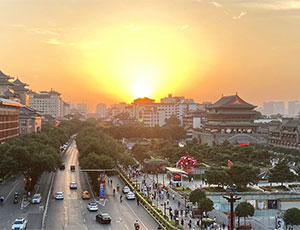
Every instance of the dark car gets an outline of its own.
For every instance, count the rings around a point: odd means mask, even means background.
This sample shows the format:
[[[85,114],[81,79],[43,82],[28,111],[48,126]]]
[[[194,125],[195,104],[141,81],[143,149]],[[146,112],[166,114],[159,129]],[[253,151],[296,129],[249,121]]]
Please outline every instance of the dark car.
[[[75,165],[71,165],[70,168],[71,171],[75,171]]]
[[[103,224],[110,224],[111,222],[111,218],[109,214],[107,213],[101,213],[97,215],[96,216],[96,221]]]
[[[60,170],[64,170],[65,168],[65,164],[63,162],[59,168]]]

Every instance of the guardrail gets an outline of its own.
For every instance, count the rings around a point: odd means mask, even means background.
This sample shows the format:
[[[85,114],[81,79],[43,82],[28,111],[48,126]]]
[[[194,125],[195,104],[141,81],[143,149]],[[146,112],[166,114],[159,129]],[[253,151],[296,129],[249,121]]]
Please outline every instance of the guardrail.
[[[147,199],[142,196],[136,189],[132,182],[123,174],[122,169],[118,168],[118,170],[117,170],[120,176],[120,177],[124,182],[124,183],[128,185],[132,191],[136,191],[136,197],[139,201],[140,203],[145,209],[159,224],[164,230],[175,230],[182,229],[172,225],[163,215],[156,210],[156,208],[151,205],[147,200]]]

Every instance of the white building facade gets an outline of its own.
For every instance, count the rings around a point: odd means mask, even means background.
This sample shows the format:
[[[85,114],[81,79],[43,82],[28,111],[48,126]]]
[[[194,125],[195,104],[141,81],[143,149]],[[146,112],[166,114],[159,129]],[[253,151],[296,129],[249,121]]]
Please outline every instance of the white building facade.
[[[29,106],[35,109],[44,115],[50,115],[55,118],[60,118],[68,114],[69,112],[69,104],[66,103],[66,106],[60,96],[61,94],[55,91],[51,90],[52,91],[41,91],[40,93],[30,92],[29,93]]]

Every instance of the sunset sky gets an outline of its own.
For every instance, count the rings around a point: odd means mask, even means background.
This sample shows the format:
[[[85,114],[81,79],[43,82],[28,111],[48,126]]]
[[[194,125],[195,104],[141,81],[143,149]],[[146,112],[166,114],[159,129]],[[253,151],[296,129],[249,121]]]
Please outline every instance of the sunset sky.
[[[157,100],[170,94],[194,98],[196,102],[215,101],[223,94],[228,95],[238,92],[241,97],[252,104],[261,105],[263,101],[300,99],[300,0],[222,0],[217,1],[199,0],[0,0],[0,70],[29,84],[30,88],[36,91],[55,89],[61,93],[64,100],[74,103],[87,103],[91,109],[99,102],[110,104],[124,101],[129,103],[139,96],[148,96]]]

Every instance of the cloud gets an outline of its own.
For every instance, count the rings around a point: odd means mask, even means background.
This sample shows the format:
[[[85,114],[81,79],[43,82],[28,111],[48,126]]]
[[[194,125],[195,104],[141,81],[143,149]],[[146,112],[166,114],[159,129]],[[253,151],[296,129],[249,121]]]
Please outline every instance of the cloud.
[[[214,5],[215,7],[219,7],[217,8],[223,7],[223,5],[217,2],[213,1],[211,1],[210,4]]]
[[[57,35],[59,34],[50,30],[39,28],[35,28],[28,30],[38,34],[47,35]]]
[[[190,25],[186,24],[181,27],[182,30],[186,30],[186,29],[190,28]]]
[[[251,0],[253,1],[245,2],[241,2],[241,5],[243,5],[247,7],[262,9],[271,10],[296,10],[300,9],[300,1],[298,0],[259,0],[261,1]]]
[[[24,28],[27,27],[23,24],[8,24],[8,26],[16,28]]]
[[[86,50],[93,49],[103,44],[99,41],[89,41],[87,42],[76,42],[68,43],[68,45],[73,46],[81,50]]]
[[[55,38],[51,38],[46,40],[40,41],[43,43],[53,45],[60,45],[60,42]]]
[[[241,18],[247,14],[247,12],[242,12],[237,16],[231,17],[235,20],[240,19]]]

